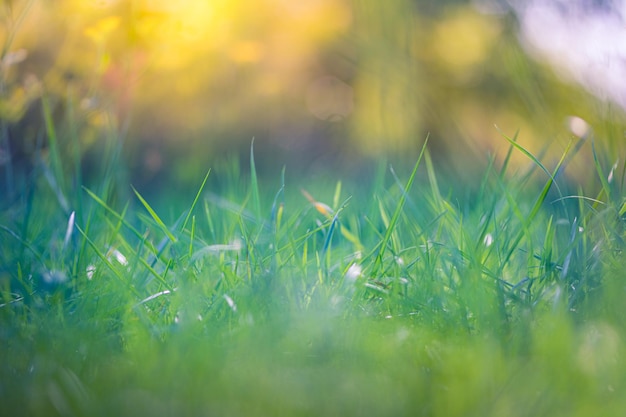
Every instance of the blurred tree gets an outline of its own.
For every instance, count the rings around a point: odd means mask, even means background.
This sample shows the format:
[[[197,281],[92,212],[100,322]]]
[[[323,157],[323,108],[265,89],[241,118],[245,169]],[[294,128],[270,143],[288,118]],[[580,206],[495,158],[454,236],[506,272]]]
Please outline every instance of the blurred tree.
[[[217,0],[209,2],[190,0],[109,0],[94,2],[63,0],[52,3],[42,0],[17,0],[2,3],[2,79],[0,87],[0,117],[2,124],[0,163],[10,185],[11,161],[27,160],[38,146],[45,147],[48,139],[39,98],[46,96],[64,157],[70,159],[77,142],[85,156],[98,155],[114,140],[124,144],[124,155],[137,177],[146,182],[167,176],[193,180],[209,161],[227,150],[248,149],[251,138],[256,137],[260,168],[295,159],[299,169],[333,159],[336,167],[359,167],[354,161],[386,154],[399,159],[412,157],[428,133],[433,153],[452,170],[467,171],[470,160],[484,160],[484,153],[507,147],[494,125],[510,136],[521,130],[521,140],[537,153],[556,138],[559,152],[569,135],[562,120],[575,114],[594,124],[608,117],[599,103],[525,55],[518,40],[519,20],[506,3],[493,0],[399,0],[389,3],[371,0],[259,0],[253,7],[245,0]]]

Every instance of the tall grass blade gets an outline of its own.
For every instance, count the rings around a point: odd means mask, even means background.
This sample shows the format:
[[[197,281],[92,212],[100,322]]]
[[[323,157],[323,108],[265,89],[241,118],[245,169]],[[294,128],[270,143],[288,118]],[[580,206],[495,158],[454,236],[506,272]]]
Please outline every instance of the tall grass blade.
[[[50,166],[54,178],[54,182],[58,185],[58,193],[64,195],[65,188],[63,171],[62,169],[61,158],[56,130],[52,116],[52,113],[47,96],[43,96],[41,99],[44,121],[49,144]],[[67,211],[66,207],[63,208]]]
[[[555,177],[559,170],[557,169],[551,174],[544,165],[540,162],[538,158],[534,156],[531,152],[526,149],[514,140],[510,138],[506,135],[498,128],[499,133],[514,147],[530,159],[537,166],[549,177],[549,184],[550,186],[554,183],[555,186],[559,195],[562,196],[560,189],[555,181]],[[563,154],[559,162],[558,167],[560,168],[565,160],[565,156],[569,153],[569,149],[571,148],[571,141],[570,141],[565,152]]]
[[[419,212],[419,210],[417,206],[411,197],[405,193],[404,188],[405,184],[403,184],[399,177],[397,175],[394,169],[390,166],[389,170],[397,186],[401,193],[405,195],[406,200],[405,203],[411,211],[415,212]]]
[[[339,209],[333,218],[325,239],[320,258],[322,260],[322,264],[324,268],[324,274],[327,279],[328,275],[328,270],[329,266],[328,265],[330,261],[328,257],[330,253],[330,248],[335,228],[338,222],[338,218],[340,210]]]
[[[416,176],[417,170],[426,151],[428,142],[428,137],[426,137],[417,161],[414,166],[411,174],[409,178],[402,194],[383,237],[382,241],[379,244],[379,250],[375,260],[374,266],[372,272],[372,277],[376,276],[379,271],[383,261],[385,251],[388,243],[397,224],[407,196],[411,189]]]
[[[559,171],[566,158],[572,143],[570,140],[567,147],[562,155],[553,172],[553,174],[548,174],[549,178],[536,200],[528,215],[524,216],[519,210],[519,206],[514,202],[514,198],[510,194],[510,192],[504,183],[500,182],[504,192],[505,192],[510,203],[516,211],[519,218],[522,219],[522,228],[518,233],[507,253],[503,259],[501,268],[504,267],[520,243],[524,235],[528,233],[529,227],[539,212],[543,203],[544,203],[550,189],[554,182],[555,176]],[[516,144],[516,148],[524,149],[520,145]],[[527,150],[524,154],[530,154]],[[559,195],[562,197],[559,191]]]
[[[73,169],[74,167],[73,177],[74,189],[72,190],[74,195],[75,212],[78,217],[79,222],[82,221],[83,211],[83,200],[81,197],[81,188],[83,185],[82,153],[81,144],[77,130],[78,122],[75,117],[75,108],[74,97],[69,96],[67,100],[68,112],[68,118],[73,160]]]
[[[552,174],[548,173],[549,179],[545,185],[541,193],[535,202],[533,207],[527,219],[527,223],[532,222],[538,213],[541,207],[544,202],[551,187],[554,185],[558,191],[559,197],[563,196],[559,189],[558,185],[555,181],[556,175],[559,171],[564,163],[572,145],[572,141],[570,141],[567,146],[555,168]]]
[[[564,280],[568,277],[569,269],[573,254],[575,249],[574,244],[577,235],[578,229],[578,221],[575,217],[572,223],[570,234],[569,247],[567,254],[564,259],[563,264],[561,271],[561,279]]]
[[[135,188],[131,186],[132,189],[140,201],[146,209],[152,218],[157,224],[159,227],[173,243],[177,242],[177,238],[172,234],[168,228],[153,209],[149,204],[140,194]]]
[[[272,204],[271,215],[272,224],[274,229],[274,233],[276,233],[280,222],[279,215],[282,209],[281,207],[284,206],[284,201],[285,179],[285,166],[282,167],[281,174],[281,185],[279,189],[276,194]]]
[[[54,193],[61,208],[65,214],[69,215],[70,207],[68,201],[63,192],[62,187],[57,180],[61,178],[60,176],[54,174],[53,170],[42,160],[41,160],[40,164],[45,178],[48,184]]]
[[[342,183],[341,181],[338,181],[336,185],[333,199],[333,203],[332,207],[335,209],[338,207],[339,201],[341,195]]]
[[[23,239],[16,233],[14,231],[3,225],[0,225],[0,230],[3,230],[10,235],[19,242],[22,246],[30,251],[41,265],[45,267],[45,262],[44,262],[42,254],[39,253],[35,247],[25,240]]]
[[[117,219],[128,229],[140,240],[144,239],[143,234],[141,233],[133,226],[125,220],[124,216],[118,213],[99,197],[89,189],[82,187],[85,191],[94,201]],[[148,243],[148,246],[152,253],[156,253],[157,251],[152,244]]]
[[[500,170],[500,174],[499,175],[501,179],[504,179],[504,177],[508,168],[515,146],[511,143],[510,143],[509,147],[501,168]],[[511,141],[515,143],[517,142],[519,131],[516,131]],[[499,128],[496,125],[496,129],[500,132]]]
[[[285,172],[285,166],[282,167],[281,174],[281,185],[273,200],[270,219],[271,219],[271,225],[273,236],[273,253],[271,257],[271,269],[272,273],[276,273],[277,271],[279,260],[279,241],[278,234],[281,224],[284,207]]]
[[[205,186],[209,176],[211,170],[209,169],[206,174],[200,187],[196,195],[184,221],[182,225],[181,230],[185,230],[185,229],[195,207]]]
[[[258,185],[258,181],[255,162],[254,153],[254,137],[251,142],[250,153],[250,166],[251,186],[252,200],[254,213],[257,219],[261,219],[260,201],[260,197]]]
[[[193,217],[192,215],[191,223],[190,240],[188,252],[188,258],[191,259],[193,252],[193,245],[195,237],[196,227],[196,219],[195,214]]]
[[[611,188],[606,175],[604,173],[596,151],[595,145],[595,141],[592,141],[592,153],[595,167],[602,185],[602,188],[606,195],[608,201],[612,201],[612,195]]]
[[[540,259],[544,273],[547,275],[553,268],[552,266],[553,264],[553,243],[555,234],[555,230],[553,226],[553,216],[550,216],[546,230],[543,246],[543,250]]]
[[[425,152],[425,163],[429,182],[433,196],[435,207],[437,211],[444,210],[444,200],[441,194],[437,178],[432,161],[432,159],[429,152]]]
[[[170,265],[169,261],[166,269],[162,277],[143,257],[142,257],[137,254],[137,257],[139,261],[150,273],[158,282],[171,291],[173,288],[165,279],[164,277],[169,269]]]

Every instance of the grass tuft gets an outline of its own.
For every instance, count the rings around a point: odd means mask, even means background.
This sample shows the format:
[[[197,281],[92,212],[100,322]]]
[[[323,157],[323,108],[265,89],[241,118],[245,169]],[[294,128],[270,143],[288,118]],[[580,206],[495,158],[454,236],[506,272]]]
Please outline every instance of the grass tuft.
[[[169,227],[158,214],[166,208],[152,206],[132,187],[140,205],[109,203],[110,188],[123,186],[106,177],[101,191],[67,192],[84,200],[67,202],[84,213],[64,209],[44,179],[35,184],[37,192],[20,207],[0,212],[0,390],[0,415],[231,415],[353,415],[384,414],[438,416],[578,416],[595,415],[618,416],[626,406],[625,315],[623,277],[626,234],[623,190],[615,177],[590,198],[581,191],[549,201],[550,189],[567,186],[563,168],[570,158],[567,148],[555,166],[549,169],[514,139],[501,169],[491,158],[474,199],[465,203],[438,176],[425,144],[407,179],[382,169],[369,185],[339,181],[329,189],[296,178],[295,194],[287,183],[283,167],[277,190],[265,191],[258,181],[251,144],[250,189],[242,196],[236,181],[216,195],[205,175],[188,209]],[[534,186],[529,174],[511,175],[507,164],[512,152],[523,152],[547,178],[546,183]],[[594,157],[598,176],[606,176],[602,157]],[[266,219],[259,208],[266,205],[272,208]]]

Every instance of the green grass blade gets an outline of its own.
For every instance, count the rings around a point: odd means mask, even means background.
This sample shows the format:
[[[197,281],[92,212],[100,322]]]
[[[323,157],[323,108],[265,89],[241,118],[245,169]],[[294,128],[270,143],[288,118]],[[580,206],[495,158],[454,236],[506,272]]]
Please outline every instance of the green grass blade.
[[[552,270],[553,260],[553,244],[554,238],[556,231],[554,227],[553,220],[553,216],[550,216],[546,230],[543,246],[542,254],[540,259],[542,268],[546,275]]]
[[[337,181],[337,183],[335,189],[333,200],[333,204],[332,207],[334,211],[338,208],[339,200],[341,195],[342,183],[341,181]]]
[[[554,183],[554,178],[556,174],[560,169],[566,158],[572,143],[571,140],[556,166],[553,174],[549,174],[549,179],[544,186],[540,194],[535,201],[535,202],[528,215],[524,216],[517,209],[517,215],[522,221],[523,228],[518,233],[502,262],[502,268],[507,263],[523,238],[524,234],[528,234],[529,227],[539,212],[544,202],[551,187]],[[502,181],[500,183],[509,200],[509,202],[514,208],[518,207],[506,186]]]
[[[56,179],[62,179],[61,175],[56,175],[50,167],[42,159],[41,164],[41,168],[43,172],[45,178],[50,188],[54,193],[60,206],[65,214],[69,215],[70,210],[70,206],[64,194],[62,187]]]
[[[260,198],[256,168],[254,154],[254,137],[251,142],[250,153],[250,166],[251,186],[252,200],[254,213],[257,219],[261,219]]]
[[[574,243],[576,239],[578,230],[578,223],[575,217],[571,226],[569,244],[568,250],[566,255],[563,261],[561,272],[561,279],[565,280],[568,275],[570,265],[575,249]]]
[[[272,204],[271,215],[271,219],[274,232],[276,234],[279,221],[279,213],[281,209],[284,205],[285,178],[285,171],[286,169],[284,165],[281,171],[281,185],[275,196]]]
[[[140,263],[144,266],[157,281],[169,290],[173,290],[173,287],[168,283],[167,282],[144,258],[137,255]],[[167,268],[165,272],[166,274],[167,270]]]
[[[85,187],[83,188],[87,193],[94,201],[117,219],[122,222],[122,224],[132,232],[138,239],[143,240],[143,234],[138,231],[138,230],[125,220],[123,216],[118,213],[99,197],[94,193],[90,190]],[[148,244],[150,249],[154,253],[158,252],[157,251],[152,244]]]
[[[16,233],[14,231],[3,225],[0,225],[0,230],[3,230],[10,235],[22,245],[22,246],[30,251],[41,265],[45,267],[45,262],[44,264],[43,256],[39,253],[35,247],[25,240],[23,239]]]
[[[405,202],[406,200],[406,196],[410,191],[416,176],[417,170],[426,151],[428,142],[428,137],[427,137],[422,147],[417,161],[414,166],[411,174],[398,203],[383,237],[382,241],[379,244],[379,249],[372,272],[372,277],[376,276],[381,267],[385,251],[388,243],[397,224]]]
[[[96,254],[107,267],[115,276],[121,282],[125,284],[125,285],[135,296],[140,297],[139,293],[135,287],[122,275],[119,272],[112,264],[104,253],[101,252],[97,246],[77,224],[76,228],[79,232],[84,238],[88,244]]]
[[[334,231],[338,222],[338,217],[340,210],[337,211],[332,221],[326,236],[322,250],[320,258],[322,261],[324,269],[324,274],[326,278],[328,277],[329,261],[330,250],[333,234],[334,236]]]
[[[184,221],[180,230],[184,230],[186,226],[199,199],[202,192],[203,191],[207,181],[211,170],[209,169],[206,174],[200,187],[196,195]]]
[[[595,167],[602,185],[602,188],[606,195],[608,201],[612,201],[612,195],[611,188],[606,175],[604,173],[596,151],[595,146],[595,141],[592,141],[592,153]]]
[[[550,186],[554,183],[554,184],[557,189],[559,196],[562,196],[560,189],[555,182],[555,176],[558,171],[558,169],[553,172],[555,173],[550,173],[548,169],[540,162],[538,158],[534,156],[531,152],[526,149],[514,140],[505,135],[502,131],[498,129],[499,133],[514,147],[521,152],[526,156],[548,176],[550,180],[549,182]],[[567,149],[562,156],[558,166],[559,167],[563,164],[565,156],[568,153],[571,146],[571,140],[568,145]]]
[[[168,228],[149,204],[140,194],[135,188],[131,186],[131,187],[135,194],[146,209],[152,218],[157,224],[159,227],[173,243],[177,242],[177,238],[172,234]]]
[[[205,219],[209,229],[209,231],[211,235],[215,240],[216,236],[216,231],[211,210],[209,206],[208,201],[205,200],[203,205],[204,207],[204,211]]]
[[[545,185],[540,195],[535,202],[533,207],[527,219],[528,223],[532,222],[538,213],[541,207],[545,200],[550,189],[553,185],[557,188],[559,197],[563,197],[558,186],[555,181],[556,174],[558,173],[566,159],[572,144],[571,140],[563,153],[552,174],[548,173],[549,179]]]
[[[196,227],[196,220],[195,216],[192,216],[191,224],[190,237],[189,247],[188,251],[188,255],[189,259],[191,259],[193,252],[193,245],[195,237]]]
[[[503,179],[505,175],[512,156],[513,152],[515,148],[514,144],[510,143],[508,150],[499,173],[500,178]],[[517,142],[519,131],[516,131],[511,141],[515,143]],[[498,127],[496,125],[496,129],[501,133]]]
[[[61,193],[65,192],[64,176],[62,170],[61,159],[57,135],[49,102],[46,96],[43,96],[41,100],[46,133],[48,138],[51,170],[54,176],[54,179]]]
[[[73,191],[76,206],[75,210],[78,221],[82,221],[83,211],[83,200],[81,197],[81,188],[83,185],[83,176],[82,157],[84,151],[81,147],[81,143],[77,129],[78,124],[75,115],[75,108],[74,97],[70,96],[67,98],[68,114],[68,120],[71,142],[73,160],[74,176],[73,181],[76,185]]]
[[[428,179],[430,184],[433,197],[435,205],[435,209],[438,211],[444,210],[443,204],[442,204],[444,200],[441,194],[431,157],[428,151],[425,154],[425,162],[427,173]]]

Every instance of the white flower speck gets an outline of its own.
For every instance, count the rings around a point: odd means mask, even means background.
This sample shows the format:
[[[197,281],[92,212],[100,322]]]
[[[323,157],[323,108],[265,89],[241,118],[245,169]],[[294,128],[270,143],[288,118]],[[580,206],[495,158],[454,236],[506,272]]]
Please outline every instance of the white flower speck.
[[[579,117],[575,116],[571,116],[566,119],[567,126],[571,133],[580,138],[586,137],[591,130],[591,126],[583,119]]]
[[[88,280],[91,280],[96,270],[96,269],[95,265],[88,265],[86,269],[86,273]]]
[[[237,308],[236,304],[232,298],[226,294],[223,295],[223,296],[229,306],[232,310],[233,312],[237,312]]]
[[[352,283],[359,277],[360,277],[362,273],[362,269],[360,265],[356,264],[352,264],[348,269],[345,275],[345,278],[347,282]]]
[[[110,249],[108,255],[109,260],[114,259],[120,264],[124,266],[128,266],[128,261],[126,257],[119,251],[116,249]]]

